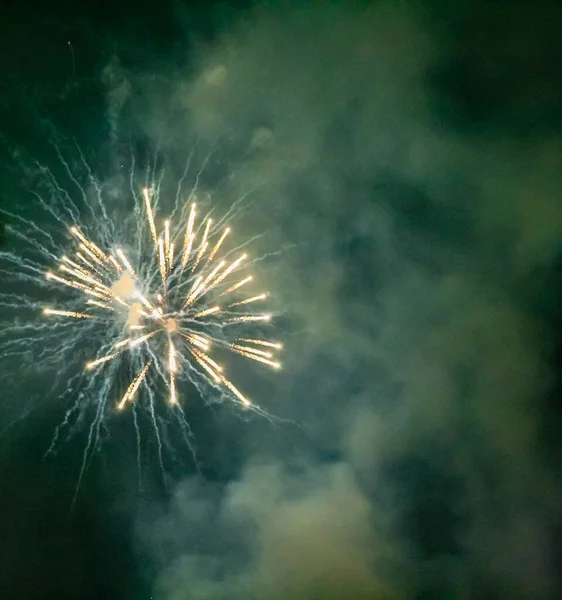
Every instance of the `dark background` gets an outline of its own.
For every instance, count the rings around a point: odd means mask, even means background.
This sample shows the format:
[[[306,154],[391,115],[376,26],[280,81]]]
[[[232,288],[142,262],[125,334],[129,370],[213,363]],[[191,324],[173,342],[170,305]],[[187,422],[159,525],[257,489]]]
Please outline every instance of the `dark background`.
[[[148,445],[140,490],[132,443],[122,424],[116,425],[107,448],[90,463],[75,505],[71,508],[87,432],[78,433],[53,456],[41,458],[65,412],[56,402],[44,402],[0,439],[0,598],[81,598],[237,598],[241,588],[249,598],[560,598],[562,585],[556,571],[562,558],[562,527],[559,517],[561,441],[562,282],[562,10],[557,2],[491,1],[447,2],[427,0],[412,10],[430,58],[417,67],[414,93],[424,92],[423,126],[434,135],[422,152],[441,156],[423,176],[403,167],[401,151],[359,154],[356,141],[364,136],[366,148],[379,134],[378,116],[394,141],[419,126],[415,110],[407,120],[391,100],[366,130],[359,130],[357,117],[370,102],[369,61],[357,66],[327,44],[321,75],[312,69],[293,84],[296,91],[333,72],[335,85],[360,72],[345,106],[333,109],[323,94],[306,98],[307,108],[287,106],[286,123],[260,106],[266,92],[234,83],[225,100],[209,94],[208,103],[223,106],[233,168],[266,163],[239,149],[247,128],[272,133],[292,176],[275,180],[275,198],[290,197],[285,208],[264,209],[255,222],[265,224],[274,213],[279,244],[316,244],[286,261],[295,270],[301,295],[285,292],[290,316],[280,329],[291,336],[306,319],[307,283],[329,277],[327,262],[340,274],[329,299],[308,290],[313,306],[335,305],[334,312],[318,308],[313,327],[324,332],[283,375],[275,399],[292,398],[281,414],[303,426],[279,434],[260,421],[237,422],[228,436],[221,418],[196,414],[196,432],[203,459],[202,479],[211,491],[192,492],[214,507],[260,453],[287,467],[322,473],[336,465],[351,464],[362,494],[392,530],[391,563],[383,578],[401,590],[375,592],[375,586],[322,585],[323,568],[310,586],[261,588],[229,581],[227,573],[238,568],[232,555],[251,532],[207,533],[220,547],[206,548],[201,522],[185,529],[196,550],[155,531],[151,521],[177,518],[165,508],[180,481],[195,475],[189,460],[170,466],[171,478],[164,485]],[[107,146],[112,133],[107,89],[115,84],[105,69],[116,61],[133,83],[131,106],[120,118],[132,130],[141,119],[146,126],[135,142],[142,152],[154,150],[156,135],[151,113],[171,113],[164,99],[185,82],[199,82],[206,58],[220,47],[251,48],[254,22],[263,45],[268,26],[276,34],[286,26],[305,51],[324,59],[320,32],[332,28],[326,5],[334,5],[333,27],[356,16],[368,3],[311,3],[294,22],[295,5],[270,3],[255,15],[249,2],[143,2],[62,2],[40,8],[31,3],[3,4],[0,26],[0,129],[5,185],[0,187],[0,207],[27,211],[30,200],[10,149],[18,147],[45,157],[44,119],[77,139],[90,155]],[[410,19],[408,3],[380,3],[398,24],[397,30],[373,28],[373,43],[400,74],[408,72]],[[455,413],[455,422],[406,425],[410,396],[429,404],[443,392],[437,362],[455,387],[447,414]],[[307,129],[306,123],[330,121],[313,152],[319,164],[310,169],[290,164],[292,130]],[[376,446],[377,461],[349,459],[351,443],[339,443],[338,430],[360,432],[351,422],[364,410],[380,410],[383,425],[366,420],[361,456],[372,456],[364,447]],[[166,568],[180,556],[200,553],[219,565],[186,568],[217,587],[192,589],[191,575],[164,583]],[[13,384],[1,393],[0,428],[12,421],[32,373],[2,373]],[[438,346],[439,361],[412,361],[392,372],[387,336],[392,336],[394,359],[416,346],[429,357]],[[356,17],[342,31],[342,47],[354,45]],[[194,84],[193,119],[208,106]],[[326,341],[338,327],[345,342],[336,352]],[[12,238],[1,223],[0,250],[11,251]],[[473,396],[484,395],[484,413],[474,416]],[[449,272],[455,274],[446,292],[433,295]],[[291,80],[280,59],[280,87]],[[329,174],[329,194],[325,195],[319,173]],[[454,140],[449,149],[432,146],[434,140]],[[338,546],[342,561],[355,544]],[[395,274],[403,269],[413,276],[405,283]],[[416,298],[420,307],[410,311],[402,305]],[[457,312],[470,323],[456,330]],[[251,63],[239,79],[252,82]],[[383,229],[368,229],[373,213]],[[387,76],[374,62],[373,79]],[[459,339],[469,339],[466,353],[459,351]],[[529,353],[526,357],[508,349],[519,345]],[[369,34],[360,34],[369,58]],[[381,321],[400,324],[388,333]],[[324,510],[321,495],[311,512]],[[390,436],[407,442],[380,444]],[[488,441],[503,436],[500,450]],[[252,105],[251,119],[239,106]],[[276,71],[275,57],[263,68]],[[441,338],[444,319],[450,334]],[[500,534],[486,539],[497,524]],[[449,350],[459,361],[446,362]],[[206,513],[207,527],[217,515]]]

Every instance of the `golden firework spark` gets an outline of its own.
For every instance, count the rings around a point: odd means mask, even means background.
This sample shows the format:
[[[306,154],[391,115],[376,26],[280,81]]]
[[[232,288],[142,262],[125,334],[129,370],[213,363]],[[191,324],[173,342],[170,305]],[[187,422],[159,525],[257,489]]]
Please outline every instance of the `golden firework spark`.
[[[151,254],[140,264],[131,252],[122,248],[102,248],[91,240],[76,225],[69,229],[76,242],[75,261],[66,255],[61,257],[59,267],[64,277],[47,272],[47,279],[70,288],[76,293],[82,294],[85,312],[52,308],[44,308],[44,315],[90,320],[113,318],[123,320],[122,339],[109,339],[103,355],[86,362],[86,371],[92,371],[120,357],[129,355],[136,366],[128,387],[117,406],[120,410],[132,401],[143,384],[164,377],[169,393],[169,403],[174,406],[180,401],[178,383],[194,369],[200,376],[207,377],[214,387],[222,387],[232,399],[247,407],[253,405],[225,374],[225,368],[210,355],[212,348],[220,352],[228,351],[277,369],[282,365],[274,355],[283,348],[282,343],[254,338],[235,337],[228,339],[228,332],[238,330],[245,325],[271,321],[271,314],[244,313],[244,306],[267,299],[267,293],[242,295],[244,290],[251,288],[252,275],[239,276],[238,272],[248,257],[244,253],[233,260],[220,259],[219,255],[231,231],[230,227],[219,228],[207,217],[202,227],[196,224],[196,204],[191,205],[186,223],[175,227],[171,219],[165,220],[161,232],[157,231],[152,190],[145,188],[142,192],[146,217],[144,228]],[[220,297],[226,299],[222,309],[215,301]]]

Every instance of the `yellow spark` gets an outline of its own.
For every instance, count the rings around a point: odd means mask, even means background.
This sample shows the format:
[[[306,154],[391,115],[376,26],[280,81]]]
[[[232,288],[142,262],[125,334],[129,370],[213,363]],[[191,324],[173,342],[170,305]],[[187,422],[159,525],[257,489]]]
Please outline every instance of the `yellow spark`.
[[[232,286],[220,294],[219,297],[227,294],[239,288],[253,279],[253,275],[252,277],[251,275],[237,283]]]
[[[95,318],[91,315],[70,311],[57,310],[53,309],[46,308],[42,311],[46,315],[50,315],[67,316],[75,318],[87,319],[91,319]]]
[[[122,399],[118,406],[120,410],[123,408],[127,400],[132,400],[135,394],[146,375],[146,374],[152,363],[150,360],[143,368],[139,374],[134,378]]]
[[[120,354],[118,353],[114,353],[109,355],[105,356],[93,361],[86,364],[86,369],[90,370],[99,365],[100,364],[107,362],[113,359]]]
[[[155,225],[153,212],[151,207],[149,193],[147,188],[143,188],[143,195],[145,200],[145,204],[147,212],[148,221],[151,234],[155,247],[157,244],[157,237]]]
[[[125,346],[130,341],[128,337],[127,339],[123,340],[122,341],[115,344],[114,346],[115,348],[119,348]]]
[[[136,277],[136,274],[132,266],[126,257],[123,251],[120,248],[116,250],[116,252],[123,264],[131,274],[134,277]]]
[[[206,316],[213,314],[221,310],[219,306],[215,306],[215,307],[210,308],[202,311],[194,315],[194,318]]]
[[[193,202],[187,224],[182,255],[182,270],[186,265],[188,261],[194,237],[193,233],[192,233],[195,216],[195,212],[196,204]]]
[[[146,326],[140,325],[130,325],[129,328],[131,330],[141,330],[146,328]]]
[[[241,305],[252,303],[267,298],[267,294],[266,293],[262,293],[262,294],[237,302],[228,305],[228,308]]]

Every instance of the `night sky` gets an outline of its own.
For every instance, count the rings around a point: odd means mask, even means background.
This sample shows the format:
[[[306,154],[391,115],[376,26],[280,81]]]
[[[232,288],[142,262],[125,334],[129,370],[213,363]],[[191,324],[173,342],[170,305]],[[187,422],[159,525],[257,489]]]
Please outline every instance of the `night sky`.
[[[167,428],[163,474],[150,426],[141,421],[141,471],[130,413],[110,418],[75,494],[89,431],[89,415],[61,431],[54,451],[44,456],[81,387],[65,392],[65,380],[80,368],[64,360],[37,361],[49,336],[38,337],[22,355],[10,356],[14,322],[33,325],[43,318],[29,309],[19,313],[3,308],[19,296],[40,302],[48,292],[14,276],[17,270],[5,253],[20,253],[17,218],[0,213],[0,445],[0,599],[161,600],[546,600],[562,598],[562,525],[562,425],[562,8],[557,0],[499,0],[340,2],[112,2],[92,0],[40,8],[24,1],[1,7],[0,27],[0,209],[35,220],[55,236],[58,225],[38,210],[36,194],[43,194],[46,165],[77,196],[50,142],[55,139],[82,185],[89,185],[77,148],[108,191],[117,224],[126,217],[119,208],[132,158],[140,165],[156,160],[172,182],[180,178],[190,151],[200,168],[211,153],[201,178],[221,211],[247,191],[250,202],[236,229],[244,237],[258,233],[259,275],[275,300],[275,336],[285,342],[284,368],[278,373],[243,367],[242,382],[275,421],[239,412],[225,402],[209,406],[190,392],[184,408],[192,429],[197,462],[174,426]],[[80,357],[92,347],[86,338],[74,348]]]

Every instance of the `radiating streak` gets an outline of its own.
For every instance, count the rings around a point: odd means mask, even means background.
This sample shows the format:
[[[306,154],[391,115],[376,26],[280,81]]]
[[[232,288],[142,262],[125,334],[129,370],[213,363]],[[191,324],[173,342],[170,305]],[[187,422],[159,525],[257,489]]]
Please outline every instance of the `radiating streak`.
[[[219,270],[224,266],[225,262],[221,261],[205,279],[200,284],[193,292],[190,296],[189,300],[186,304],[191,304],[198,298],[202,297],[210,288],[205,289],[206,287],[216,275]]]
[[[86,319],[92,319],[95,318],[91,315],[70,311],[58,310],[46,308],[42,311],[46,315],[50,315],[67,316],[75,318]]]
[[[78,252],[77,251],[76,255],[80,260],[95,272],[99,274],[100,276],[104,275],[92,264],[82,255]]]
[[[125,402],[128,400],[132,400],[135,394],[146,375],[146,374],[152,363],[151,359],[143,368],[139,374],[134,378],[122,399],[118,406],[120,410],[124,407]]]
[[[84,291],[87,287],[82,284],[62,278],[50,272],[46,272],[46,278],[50,280],[54,280],[59,282],[70,287]]]
[[[262,357],[256,354],[251,352],[245,351],[234,346],[229,346],[233,351],[245,357],[256,361],[261,362],[270,366],[277,369],[280,368],[281,364],[277,362]]]
[[[238,397],[245,406],[251,406],[251,402],[225,377],[222,375],[220,379],[224,385]]]
[[[166,266],[164,250],[164,245],[163,241],[160,237],[158,240],[159,259],[160,275],[161,273],[162,282],[165,287],[166,284]]]
[[[154,221],[154,217],[151,206],[150,201],[149,193],[147,188],[143,188],[143,195],[145,200],[145,204],[146,208],[150,231],[155,246],[157,246],[157,237],[155,225]]]
[[[95,287],[99,287],[106,290],[110,290],[101,281],[94,278],[89,275],[84,274],[79,270],[70,268],[65,265],[60,265],[60,269],[77,277],[95,286]]]
[[[126,339],[119,342],[114,345],[115,348],[119,348],[125,346],[130,341],[129,338]]]
[[[109,259],[117,271],[118,273],[122,273],[123,270],[121,266],[117,261],[113,255],[109,255]]]
[[[131,330],[142,330],[146,328],[146,326],[140,325],[130,325],[129,328]]]
[[[260,345],[274,348],[278,349],[282,349],[283,348],[283,344],[276,342],[272,342],[261,340],[254,339],[238,338],[238,341]]]
[[[97,245],[90,241],[75,227],[71,227],[70,230],[74,235],[80,239],[83,243],[93,254],[97,255],[99,259],[109,261],[107,256]]]
[[[149,309],[152,312],[156,311],[155,310],[153,306],[151,304],[143,295],[136,291],[135,296],[135,297],[139,299],[145,307]]]
[[[235,344],[229,344],[229,347],[235,349],[242,350],[240,351],[250,352],[255,354],[260,355],[266,358],[272,358],[273,354],[270,352],[260,350],[252,348],[247,346],[243,346]]]
[[[205,252],[208,246],[208,242],[207,239],[210,228],[212,223],[212,219],[208,219],[206,225],[200,245],[198,253],[196,257],[196,261],[193,268],[194,269],[196,268]]]
[[[170,241],[170,221],[166,220],[164,224],[165,229],[164,236],[164,246],[166,259],[169,261]]]
[[[252,303],[267,298],[267,294],[266,293],[262,293],[262,294],[240,301],[231,304],[227,306],[227,308]]]
[[[169,268],[168,266],[169,271],[172,271],[173,267],[174,251],[174,243],[171,243],[169,249],[168,256],[168,260]]]
[[[207,354],[203,353],[199,353],[200,358],[206,362],[216,370],[219,372],[223,372],[223,368],[208,356]]]
[[[220,294],[219,293],[219,297],[227,294],[239,288],[253,279],[253,276],[250,275],[244,279],[230,287]]]
[[[191,269],[192,274],[195,270],[196,270],[198,266],[202,256],[203,256],[208,246],[208,242],[205,242],[200,248],[200,249],[196,257],[196,259]]]
[[[113,299],[114,299],[119,303],[126,307],[127,308],[129,308],[129,306],[123,299],[118,296],[114,294],[112,294]]]
[[[87,304],[98,306],[98,307],[113,311],[115,310],[115,308],[109,305],[91,299],[87,299]]]
[[[88,271],[77,263],[73,261],[66,256],[62,256],[61,260],[69,264],[79,271],[85,275],[89,276],[93,279],[99,283],[102,283],[102,281],[96,278]]]
[[[199,340],[203,343],[207,345],[211,344],[210,343],[208,339],[201,335],[193,332],[190,333],[191,337],[192,337]]]
[[[175,377],[174,373],[170,373],[170,404],[174,405],[177,404],[177,395],[175,381]]]
[[[208,264],[212,261],[219,250],[223,242],[230,231],[230,227],[227,227],[218,241],[213,248],[211,252],[207,261],[207,265]]]
[[[226,269],[211,285],[208,289],[209,291],[215,287],[225,279],[232,272],[236,269],[239,265],[247,256],[246,254],[243,254]]]
[[[129,346],[132,348],[151,338],[158,331],[154,331],[134,340],[130,341]]]
[[[182,308],[182,309],[186,307],[191,301],[191,299],[194,294],[197,290],[202,280],[202,276],[199,276],[194,283],[191,289],[186,298],[186,300]]]
[[[220,307],[219,306],[215,306],[215,307],[210,308],[202,311],[198,313],[193,316],[195,318],[206,316],[216,313],[220,311]]]
[[[264,315],[247,315],[236,317],[229,319],[230,322],[240,322],[263,321],[270,321],[272,315],[266,314]]]
[[[120,248],[115,251],[123,264],[131,274],[132,276],[136,278],[136,274],[132,266],[126,257],[123,251]]]
[[[98,298],[102,300],[107,300],[108,298],[108,294],[104,292],[103,293],[89,288],[83,288],[82,291],[86,294],[91,295]]]
[[[182,270],[186,265],[188,261],[191,249],[194,239],[193,231],[193,227],[195,216],[196,210],[195,212],[196,204],[193,202],[187,224],[182,255]]]
[[[191,347],[191,352],[195,359],[202,368],[209,373],[214,380],[218,383],[221,381],[220,377],[201,357],[202,353],[195,349]]]
[[[169,345],[169,368],[172,373],[175,373],[177,370],[176,353],[175,348],[170,338]]]
[[[83,243],[82,242],[79,246],[92,260],[101,266],[103,266],[103,264],[101,260]]]
[[[90,370],[97,366],[101,364],[109,361],[113,359],[119,355],[119,352],[111,354],[110,354],[93,361],[86,364],[86,369]]]
[[[201,348],[206,351],[209,351],[210,345],[208,341],[193,334],[185,334],[180,332],[180,334],[192,344]]]

